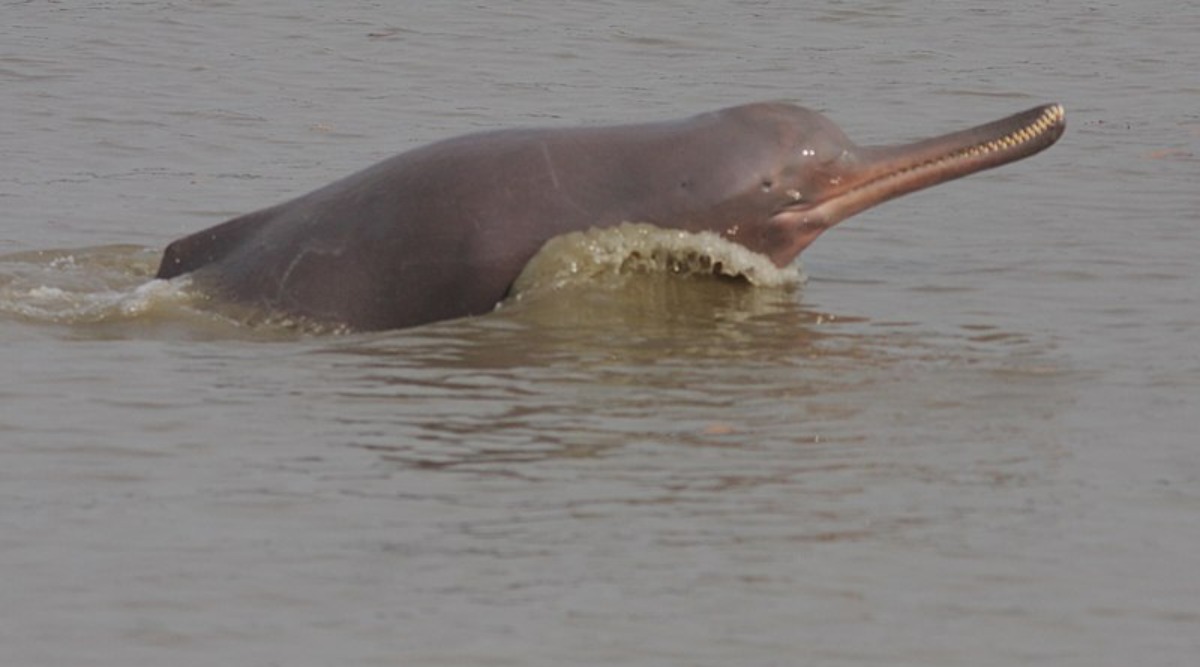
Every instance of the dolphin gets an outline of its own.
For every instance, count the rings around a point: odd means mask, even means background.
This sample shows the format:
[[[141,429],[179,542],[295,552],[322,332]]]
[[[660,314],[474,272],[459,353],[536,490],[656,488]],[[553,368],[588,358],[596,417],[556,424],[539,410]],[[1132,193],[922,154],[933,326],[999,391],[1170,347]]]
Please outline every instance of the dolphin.
[[[156,278],[168,279],[190,273],[194,287],[221,300],[356,330],[385,330],[489,312],[504,298],[524,266],[549,239],[565,233],[637,222],[692,232],[710,231],[786,267],[825,230],[850,216],[895,197],[1033,155],[1055,143],[1066,127],[1063,106],[1047,104],[972,128],[904,145],[858,147],[825,115],[793,104],[766,102],[732,107],[679,120],[615,126],[499,130],[460,136],[405,152],[295,199],[239,217],[175,241],[166,248]]]

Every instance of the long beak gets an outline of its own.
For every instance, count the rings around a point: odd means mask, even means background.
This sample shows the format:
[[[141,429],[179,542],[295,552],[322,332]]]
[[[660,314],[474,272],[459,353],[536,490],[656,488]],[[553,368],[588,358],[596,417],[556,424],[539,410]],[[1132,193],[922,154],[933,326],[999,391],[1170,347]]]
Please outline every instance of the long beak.
[[[837,183],[809,212],[827,228],[852,215],[895,197],[1030,156],[1052,145],[1065,130],[1065,110],[1057,103],[1034,108],[988,124],[905,145],[860,147],[847,154],[845,169]]]

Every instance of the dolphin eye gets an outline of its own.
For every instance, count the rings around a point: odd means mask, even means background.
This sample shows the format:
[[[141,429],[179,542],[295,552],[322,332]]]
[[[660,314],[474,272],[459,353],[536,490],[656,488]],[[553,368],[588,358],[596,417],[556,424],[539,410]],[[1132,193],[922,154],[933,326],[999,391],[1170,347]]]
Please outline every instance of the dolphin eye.
[[[814,161],[819,164],[826,165],[834,162],[840,159],[846,152],[841,146],[835,145],[828,142],[818,141],[814,144],[811,144],[800,149],[799,153],[802,159]]]
[[[772,180],[768,178],[764,178],[761,182],[761,188],[764,193],[769,191],[773,188],[774,184]]]

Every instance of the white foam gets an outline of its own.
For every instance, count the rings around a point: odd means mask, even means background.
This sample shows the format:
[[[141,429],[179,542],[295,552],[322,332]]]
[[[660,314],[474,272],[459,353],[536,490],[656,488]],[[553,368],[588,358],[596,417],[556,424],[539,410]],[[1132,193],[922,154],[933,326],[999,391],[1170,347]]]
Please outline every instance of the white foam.
[[[666,229],[644,223],[624,223],[615,227],[568,233],[551,239],[526,266],[513,285],[515,298],[640,273],[658,273],[688,276],[711,276],[741,279],[752,285],[768,287],[786,287],[801,284],[805,279],[798,263],[781,269],[763,256],[708,231],[698,233]]]
[[[0,257],[0,314],[10,314],[29,321],[62,324],[100,323],[117,319],[130,319],[143,316],[161,305],[178,303],[191,297],[186,292],[188,281],[147,280],[145,263],[146,249],[110,246],[72,251],[43,251]]]

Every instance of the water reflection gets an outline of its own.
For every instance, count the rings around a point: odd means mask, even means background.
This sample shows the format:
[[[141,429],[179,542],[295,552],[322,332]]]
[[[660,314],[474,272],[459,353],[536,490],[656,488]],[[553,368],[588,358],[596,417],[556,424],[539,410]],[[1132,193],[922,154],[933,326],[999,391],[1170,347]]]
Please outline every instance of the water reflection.
[[[845,429],[863,409],[854,393],[890,378],[890,369],[914,355],[920,341],[903,342],[911,333],[878,330],[866,320],[807,309],[795,290],[758,288],[721,280],[648,275],[617,289],[576,287],[502,309],[496,313],[412,330],[331,340],[310,347],[306,356],[338,390],[338,437],[346,445],[375,453],[381,461],[403,466],[507,474],[537,474],[523,464],[606,457],[618,449],[648,444],[713,451],[785,444],[823,445],[861,441],[863,434]]]

